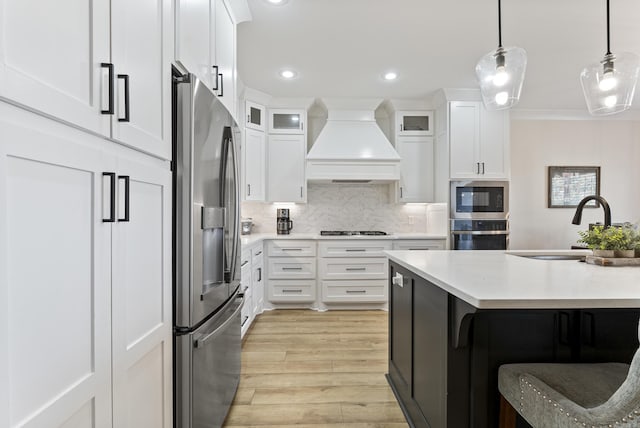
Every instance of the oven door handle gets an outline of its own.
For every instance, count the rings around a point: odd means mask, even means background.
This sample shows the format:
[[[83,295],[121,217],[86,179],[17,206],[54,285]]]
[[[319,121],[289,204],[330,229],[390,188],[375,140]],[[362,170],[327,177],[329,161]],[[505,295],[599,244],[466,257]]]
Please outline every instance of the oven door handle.
[[[457,231],[453,230],[450,234],[457,235],[507,235],[511,232],[505,230],[501,230],[481,231]]]
[[[201,338],[194,341],[194,347],[197,348],[204,346],[206,343],[216,337],[224,331],[229,324],[233,321],[236,316],[241,310],[243,306],[244,302],[244,298],[238,295],[237,299],[241,301],[238,306],[234,311],[232,315],[226,320],[217,328],[212,332]]]

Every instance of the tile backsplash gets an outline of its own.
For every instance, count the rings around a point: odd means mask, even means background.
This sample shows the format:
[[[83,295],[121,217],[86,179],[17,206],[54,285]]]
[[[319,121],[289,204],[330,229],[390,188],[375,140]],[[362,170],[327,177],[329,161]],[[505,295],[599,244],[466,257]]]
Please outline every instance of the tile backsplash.
[[[307,204],[291,204],[248,202],[242,202],[242,218],[251,217],[254,223],[253,233],[276,233],[276,208],[289,208],[293,226],[292,233],[317,233],[322,230],[380,230],[389,233],[408,233],[412,232],[429,233],[440,233],[447,225],[442,213],[447,211],[441,204],[397,204],[393,202],[388,184],[326,184],[310,183],[307,190],[308,200]]]

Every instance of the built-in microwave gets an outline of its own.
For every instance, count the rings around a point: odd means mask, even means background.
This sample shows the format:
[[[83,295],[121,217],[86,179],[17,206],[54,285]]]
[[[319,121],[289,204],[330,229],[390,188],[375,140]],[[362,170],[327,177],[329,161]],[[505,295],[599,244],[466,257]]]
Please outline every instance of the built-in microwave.
[[[509,211],[509,181],[452,181],[450,187],[450,219],[508,219]]]

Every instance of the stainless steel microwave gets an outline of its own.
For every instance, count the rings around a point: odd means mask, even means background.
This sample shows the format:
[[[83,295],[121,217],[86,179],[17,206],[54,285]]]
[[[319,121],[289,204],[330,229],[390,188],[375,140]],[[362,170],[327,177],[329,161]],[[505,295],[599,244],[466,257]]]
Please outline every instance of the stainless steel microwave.
[[[508,219],[509,211],[509,181],[452,181],[450,185],[450,219]]]

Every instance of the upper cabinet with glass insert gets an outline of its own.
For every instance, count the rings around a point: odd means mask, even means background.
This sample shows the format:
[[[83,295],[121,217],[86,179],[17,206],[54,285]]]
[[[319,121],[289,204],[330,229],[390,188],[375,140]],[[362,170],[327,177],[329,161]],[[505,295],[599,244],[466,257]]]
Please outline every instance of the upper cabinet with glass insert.
[[[261,105],[254,103],[250,101],[245,101],[245,108],[246,120],[245,127],[253,129],[260,131],[265,131],[265,107]]]
[[[433,111],[398,111],[396,114],[396,123],[398,135],[405,136],[429,136],[434,135],[434,122]]]
[[[297,109],[293,110],[289,109],[269,109],[269,134],[303,134],[305,130],[306,111],[302,109]]]

